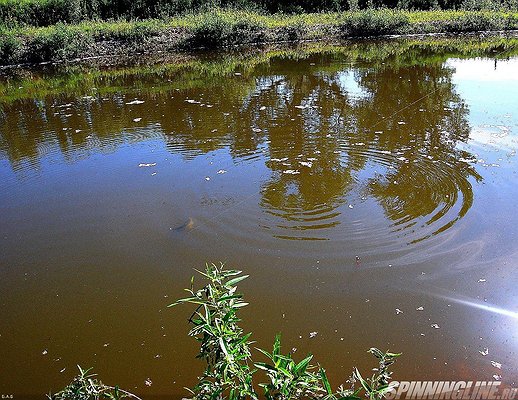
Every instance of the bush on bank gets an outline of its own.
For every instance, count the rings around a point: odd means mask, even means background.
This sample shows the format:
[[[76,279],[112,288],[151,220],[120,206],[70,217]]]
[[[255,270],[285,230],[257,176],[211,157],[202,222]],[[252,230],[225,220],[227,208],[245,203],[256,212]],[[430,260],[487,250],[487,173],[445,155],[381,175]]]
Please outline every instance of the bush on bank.
[[[483,10],[498,11],[518,10],[518,0],[0,0],[0,25],[13,27],[22,25],[41,26],[53,25],[59,22],[74,24],[88,20],[116,20],[120,19],[131,20],[156,19],[168,18],[187,13],[198,13],[214,7],[257,11],[267,13],[305,13],[354,11],[372,8],[387,8],[404,10],[429,10],[446,9],[479,11]]]
[[[90,21],[73,24],[58,23],[47,27],[20,27],[12,28],[0,27],[0,65],[23,63],[56,62],[91,56],[107,55],[164,50],[190,50],[203,47],[212,49],[252,43],[266,43],[307,39],[319,40],[338,40],[343,38],[387,35],[450,32],[454,33],[518,29],[518,13],[478,11],[429,11],[413,12],[388,9],[370,9],[351,12],[290,15],[264,15],[257,12],[215,9],[209,12],[178,17],[167,20],[123,21]]]

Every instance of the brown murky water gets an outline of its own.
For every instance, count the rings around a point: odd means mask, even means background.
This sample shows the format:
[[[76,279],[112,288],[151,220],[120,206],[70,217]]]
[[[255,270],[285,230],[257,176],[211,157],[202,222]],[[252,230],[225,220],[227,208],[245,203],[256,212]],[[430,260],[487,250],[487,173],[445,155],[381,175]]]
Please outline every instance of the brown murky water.
[[[198,344],[186,335],[189,308],[165,308],[180,296],[194,270],[209,262],[223,261],[252,275],[239,286],[251,304],[243,313],[244,324],[261,347],[269,348],[276,333],[282,331],[285,349],[297,348],[296,357],[312,351],[338,385],[356,365],[366,371],[375,365],[365,351],[372,346],[405,353],[394,369],[398,380],[491,380],[498,374],[506,384],[517,384],[518,368],[518,216],[516,207],[518,127],[518,58],[512,46],[465,50],[465,44],[435,38],[428,43],[412,40],[349,44],[343,47],[311,45],[292,50],[254,50],[246,54],[224,54],[190,58],[181,63],[111,69],[75,69],[65,72],[29,72],[0,82],[0,392],[21,398],[61,388],[76,373],[76,364],[94,367],[104,381],[132,390],[146,398],[156,395],[180,399],[204,367],[194,358]]]

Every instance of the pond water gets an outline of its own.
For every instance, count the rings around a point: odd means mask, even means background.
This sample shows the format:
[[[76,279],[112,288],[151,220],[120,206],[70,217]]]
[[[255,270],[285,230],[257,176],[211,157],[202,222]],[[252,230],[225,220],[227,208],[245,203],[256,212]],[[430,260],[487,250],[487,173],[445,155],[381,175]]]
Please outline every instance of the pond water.
[[[196,356],[198,343],[187,336],[190,308],[165,308],[182,295],[192,275],[207,262],[222,262],[251,276],[239,286],[251,305],[242,311],[243,325],[262,348],[269,348],[277,331],[282,333],[284,350],[296,348],[295,358],[311,352],[327,370],[334,386],[346,380],[355,365],[366,372],[376,364],[366,352],[372,346],[404,353],[393,369],[397,380],[500,380],[509,385],[518,384],[518,216],[517,212],[518,82],[517,37],[472,38],[403,39],[335,45],[308,44],[295,48],[265,48],[241,52],[181,57],[175,62],[130,65],[124,68],[70,67],[65,70],[24,71],[0,80],[0,393],[39,397],[70,382],[78,364],[95,369],[105,383],[118,384],[147,398],[166,395],[181,399],[203,368]]]

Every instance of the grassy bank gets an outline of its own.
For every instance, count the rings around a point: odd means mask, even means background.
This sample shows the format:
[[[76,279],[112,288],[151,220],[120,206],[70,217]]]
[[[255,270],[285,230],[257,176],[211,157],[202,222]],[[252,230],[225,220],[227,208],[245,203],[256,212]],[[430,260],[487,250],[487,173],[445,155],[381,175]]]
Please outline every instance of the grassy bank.
[[[167,19],[152,19],[141,21],[84,21],[77,24],[57,24],[46,27],[21,26],[12,28],[0,27],[0,65],[62,61],[80,58],[111,55],[120,56],[137,53],[154,53],[158,51],[181,51],[202,48],[212,49],[236,45],[308,40],[338,40],[351,37],[410,34],[451,33],[510,30],[518,29],[518,12],[460,11],[419,11],[415,12],[381,9],[349,12],[287,15],[283,14],[267,15],[255,12],[218,10]]]

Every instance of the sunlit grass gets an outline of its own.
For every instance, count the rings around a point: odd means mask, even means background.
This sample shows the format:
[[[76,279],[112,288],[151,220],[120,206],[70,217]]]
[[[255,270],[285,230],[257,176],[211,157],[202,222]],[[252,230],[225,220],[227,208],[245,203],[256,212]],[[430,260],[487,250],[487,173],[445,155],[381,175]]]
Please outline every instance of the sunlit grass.
[[[159,50],[165,45],[167,49],[188,50],[202,47],[219,48],[252,43],[267,43],[283,41],[316,40],[338,40],[348,37],[413,34],[446,32],[453,33],[518,29],[518,13],[477,11],[420,11],[414,12],[383,9],[352,12],[287,15],[283,14],[267,15],[252,11],[215,9],[209,12],[191,14],[165,19],[151,19],[140,21],[86,21],[76,24],[59,24],[46,27],[21,26],[13,28],[0,27],[0,65],[27,62],[56,61],[99,55],[100,44],[109,41],[127,46],[130,51],[149,51],[150,44],[157,46],[152,50]],[[119,46],[112,43],[113,50]],[[152,41],[160,36],[160,40]]]

